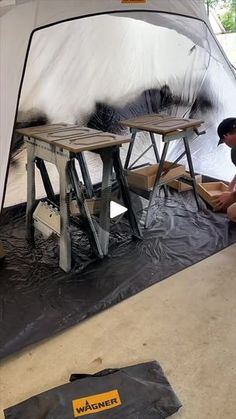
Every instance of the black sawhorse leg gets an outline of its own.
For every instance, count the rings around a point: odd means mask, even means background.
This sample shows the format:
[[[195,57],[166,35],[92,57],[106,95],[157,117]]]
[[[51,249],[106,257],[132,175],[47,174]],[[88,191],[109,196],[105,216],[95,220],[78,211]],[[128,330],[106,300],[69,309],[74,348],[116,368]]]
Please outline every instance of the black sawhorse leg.
[[[145,227],[148,228],[150,224],[151,208],[154,205],[158,186],[159,186],[160,181],[161,177],[163,171],[164,163],[167,153],[169,145],[169,142],[165,142],[164,148],[163,151],[157,173],[154,186],[149,199],[149,203],[146,216]],[[187,160],[191,177],[189,180],[190,180],[193,188],[193,191],[196,202],[199,211],[200,207],[198,197],[196,181],[192,161],[190,149],[188,140],[185,138],[183,138],[185,150],[175,161],[173,165],[177,163],[184,155],[186,153]]]
[[[113,164],[112,153],[113,153],[112,149],[106,149],[102,150],[97,151],[101,158],[103,163],[103,172],[101,190],[101,204],[99,222],[99,239],[102,251],[104,255],[108,254],[109,239],[110,233],[110,205],[112,186],[112,168]]]
[[[196,202],[198,210],[200,210],[200,205],[198,197],[196,180],[192,161],[190,149],[188,140],[185,138],[183,138],[186,154],[188,164],[191,177],[192,184],[194,195]]]
[[[75,164],[74,160],[69,161],[68,166],[68,174],[73,188],[75,192],[77,203],[86,226],[86,230],[91,246],[96,254],[101,257],[107,255],[109,242],[110,228],[110,206],[112,182],[112,167],[114,167],[118,184],[119,184],[124,204],[127,208],[128,219],[134,236],[141,239],[142,234],[134,213],[132,207],[127,181],[124,175],[119,153],[119,147],[111,147],[113,148],[97,150],[95,151],[100,155],[103,162],[103,176],[101,194],[101,207],[99,225],[97,233],[82,191],[79,185],[79,179],[75,168]]]
[[[135,137],[136,139],[137,130],[131,130],[132,135],[131,136],[131,142],[130,142],[126,158],[124,166],[125,169],[128,169],[129,167],[130,160],[134,145]],[[150,132],[149,131],[151,142],[151,146],[142,154],[145,154],[151,147],[153,148],[157,164],[158,163],[160,162],[160,158],[158,150],[156,144],[154,133]],[[138,160],[142,155],[137,159]]]
[[[125,176],[120,158],[119,148],[117,146],[113,151],[113,164],[116,175],[116,178],[118,183],[120,187],[121,192],[123,201],[128,210],[128,217],[129,221],[133,234],[134,237],[141,239],[142,235],[142,233],[134,212],[132,206],[127,180]]]
[[[56,197],[50,180],[44,161],[40,158],[36,157],[35,160],[36,165],[40,172],[44,187],[47,197],[50,201],[56,205],[57,203]]]
[[[152,192],[150,193],[149,202],[147,210],[146,218],[145,223],[145,227],[148,228],[150,223],[151,211],[151,209],[155,202],[157,191],[160,181],[164,166],[164,164],[166,157],[169,145],[169,142],[165,142],[163,151],[161,157],[160,162],[158,168],[156,177]]]
[[[93,196],[93,187],[89,173],[86,161],[83,152],[76,154],[76,157],[79,163],[83,179],[87,195],[88,198],[92,198]]]
[[[155,137],[153,132],[148,133],[150,134],[151,141],[154,152],[156,159],[157,163],[161,162],[160,161],[160,158],[158,150],[156,144]]]
[[[131,200],[128,187],[127,181],[124,175],[124,173],[120,158],[119,148],[118,146],[103,150],[96,150],[100,155],[103,162],[103,178],[101,196],[101,208],[99,228],[99,238],[104,256],[108,253],[109,238],[110,230],[110,203],[111,199],[112,177],[112,167],[114,167],[117,182],[120,188],[122,198],[125,206],[126,206],[129,223],[134,237],[141,239],[142,235],[141,231],[132,208]]]
[[[160,158],[158,150],[156,145],[155,136],[153,132],[149,132],[150,137],[151,141],[151,146],[150,146],[140,155],[136,161],[138,161],[151,147],[153,148],[157,164],[158,163],[160,162]],[[134,145],[135,137],[136,139],[137,130],[131,130],[132,133],[131,138],[131,142],[130,142],[128,150],[127,155],[124,166],[124,169],[129,169],[129,166],[130,160]],[[168,193],[166,185],[163,185],[164,193],[166,198],[168,197]],[[131,168],[135,163],[133,163],[130,167]]]
[[[129,144],[128,150],[126,158],[124,165],[124,169],[128,169],[129,167],[130,160],[134,145],[134,143],[137,131],[135,130],[131,130],[131,142]]]
[[[68,162],[67,169],[70,181],[75,193],[77,204],[81,214],[85,227],[85,231],[88,237],[91,247],[93,251],[98,257],[102,258],[103,254],[95,226],[91,217],[91,215],[80,187],[78,175],[75,166],[74,158]]]

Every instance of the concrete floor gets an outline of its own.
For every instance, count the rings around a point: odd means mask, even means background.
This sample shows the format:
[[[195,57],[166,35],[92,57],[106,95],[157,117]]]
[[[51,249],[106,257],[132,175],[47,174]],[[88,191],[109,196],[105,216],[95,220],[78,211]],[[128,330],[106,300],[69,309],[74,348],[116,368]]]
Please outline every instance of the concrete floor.
[[[85,372],[92,373],[107,367],[119,367],[155,359],[159,361],[176,392],[183,404],[183,408],[173,417],[184,419],[236,419],[236,329],[235,325],[236,311],[235,297],[236,293],[236,279],[235,270],[236,244],[190,268],[185,270],[162,282],[72,328],[57,336],[33,346],[4,360],[0,364],[0,418],[3,418],[2,409],[43,391],[66,382],[72,372]]]

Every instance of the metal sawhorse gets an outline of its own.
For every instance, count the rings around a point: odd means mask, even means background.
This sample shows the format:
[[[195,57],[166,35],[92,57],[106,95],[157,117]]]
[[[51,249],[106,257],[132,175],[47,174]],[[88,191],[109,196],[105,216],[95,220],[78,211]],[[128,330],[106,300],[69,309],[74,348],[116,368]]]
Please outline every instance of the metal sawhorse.
[[[128,169],[130,160],[134,143],[135,137],[137,131],[145,131],[150,133],[152,141],[152,145],[155,141],[154,136],[155,133],[161,135],[164,145],[162,153],[160,158],[157,172],[153,188],[149,196],[149,202],[146,217],[145,226],[148,227],[150,223],[151,208],[153,207],[158,189],[163,184],[161,178],[164,172],[163,168],[170,142],[182,139],[184,146],[184,152],[173,162],[173,166],[186,155],[190,173],[190,178],[181,177],[180,180],[189,184],[193,187],[193,191],[198,209],[200,208],[194,171],[189,143],[192,138],[194,133],[198,135],[205,133],[205,131],[199,133],[198,129],[203,122],[202,120],[198,120],[183,118],[172,117],[164,114],[151,114],[128,120],[120,121],[121,125],[128,127],[131,129],[135,130],[132,140],[129,147],[125,164],[125,168]],[[154,152],[156,148],[156,144],[154,148]]]
[[[55,124],[38,127],[32,127],[16,130],[26,137],[27,155],[27,209],[26,213],[27,229],[27,238],[33,242],[34,233],[33,213],[36,205],[35,194],[35,159],[41,167],[41,173],[46,170],[44,160],[56,165],[59,173],[60,193],[60,267],[67,272],[71,269],[71,241],[69,223],[69,202],[72,189],[74,190],[80,213],[86,224],[89,241],[95,253],[100,257],[106,256],[108,252],[110,221],[110,208],[112,177],[112,168],[114,168],[124,204],[127,208],[127,213],[133,236],[140,238],[142,234],[133,211],[127,183],[120,160],[119,147],[124,143],[129,143],[131,138],[93,130],[86,127],[70,126],[63,124]],[[78,159],[86,188],[87,196],[92,197],[92,187],[86,163],[83,156],[83,151],[93,151],[101,155],[103,163],[103,173],[101,195],[101,205],[99,222],[98,226],[92,218],[83,193],[75,167],[75,159]],[[53,197],[53,192],[49,187],[48,189]],[[45,176],[46,182],[50,180]]]

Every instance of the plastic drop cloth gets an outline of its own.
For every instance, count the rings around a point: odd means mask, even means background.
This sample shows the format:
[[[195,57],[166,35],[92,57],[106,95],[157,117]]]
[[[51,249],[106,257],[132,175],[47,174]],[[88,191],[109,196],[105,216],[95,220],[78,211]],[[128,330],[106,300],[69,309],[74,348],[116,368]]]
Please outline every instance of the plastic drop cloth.
[[[153,210],[151,227],[144,231],[144,241],[133,241],[130,235],[130,229],[124,217],[121,222],[112,226],[108,258],[97,260],[91,255],[87,238],[80,232],[73,231],[73,252],[74,266],[71,272],[66,274],[58,268],[58,240],[52,237],[45,241],[38,233],[36,239],[36,247],[32,249],[25,240],[25,205],[7,211],[0,227],[0,238],[7,253],[6,262],[0,269],[0,357],[4,357],[28,345],[55,334],[133,295],[183,269],[219,251],[236,241],[236,224],[230,224],[225,214],[218,214],[206,209],[197,212],[192,192],[181,194],[170,192],[167,200],[160,196]],[[134,194],[133,202],[138,218],[142,224],[145,213],[140,207],[140,201]],[[142,206],[146,206],[147,202],[142,199]]]

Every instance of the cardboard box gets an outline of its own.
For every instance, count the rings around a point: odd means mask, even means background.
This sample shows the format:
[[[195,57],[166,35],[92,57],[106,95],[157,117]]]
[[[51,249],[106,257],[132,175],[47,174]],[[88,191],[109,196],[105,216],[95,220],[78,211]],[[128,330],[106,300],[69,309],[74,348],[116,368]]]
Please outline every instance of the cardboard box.
[[[139,189],[150,191],[154,185],[159,164],[155,164],[132,170],[127,170],[127,176],[128,184]],[[185,173],[185,169],[183,165],[177,165],[177,164],[169,170],[168,173],[164,173],[161,178],[161,183],[167,183],[172,180],[181,176]],[[172,164],[171,162],[165,162],[163,169],[164,171],[168,169]]]
[[[86,199],[86,202],[91,215],[95,215],[99,214],[101,205],[101,199],[99,198],[92,198],[90,199]],[[80,210],[75,199],[73,199],[70,203],[70,211],[72,215],[80,215]]]
[[[216,196],[221,194],[221,193],[229,191],[229,186],[222,182],[210,182],[208,183],[199,183],[197,186],[199,195],[214,209],[215,209],[215,205],[213,202],[213,200]]]
[[[169,182],[168,181],[168,186],[169,186],[174,189],[178,191],[179,192],[184,192],[192,189],[192,186],[180,181],[175,179]],[[195,174],[196,184],[197,182],[197,184],[202,182],[202,175],[198,174]],[[186,177],[190,177],[190,173],[189,172],[185,172],[183,176]]]

